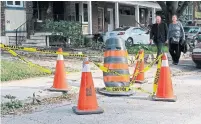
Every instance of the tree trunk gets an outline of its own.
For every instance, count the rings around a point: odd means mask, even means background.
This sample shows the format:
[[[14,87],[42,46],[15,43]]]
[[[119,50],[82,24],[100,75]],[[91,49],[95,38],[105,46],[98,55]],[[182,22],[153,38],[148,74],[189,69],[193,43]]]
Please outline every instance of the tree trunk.
[[[168,12],[167,15],[168,13],[167,18],[167,22],[169,25],[172,21],[172,15],[177,13],[176,12],[176,11],[178,7],[178,1],[166,1],[167,11]]]
[[[165,2],[161,1],[157,1],[157,2],[160,6],[162,10],[164,13],[166,19],[166,23],[169,24],[172,22],[172,15],[175,14],[176,14],[178,18],[181,16],[186,8],[190,3],[191,2],[187,1],[183,2],[181,6],[179,8],[178,4],[179,6],[179,2],[177,1],[167,1]]]

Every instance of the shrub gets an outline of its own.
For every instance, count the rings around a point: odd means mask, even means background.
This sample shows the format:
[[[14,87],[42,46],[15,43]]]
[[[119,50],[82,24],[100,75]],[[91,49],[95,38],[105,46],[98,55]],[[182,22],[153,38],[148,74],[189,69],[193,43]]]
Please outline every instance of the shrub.
[[[63,20],[59,21],[48,20],[50,19],[46,20],[42,27],[46,30],[45,31],[53,33],[51,34],[53,35],[57,35],[63,38],[63,37],[68,38],[71,40],[71,44],[75,46],[79,46],[83,44],[83,40],[82,31],[81,23],[73,21],[67,21]],[[66,41],[67,43],[67,40]]]

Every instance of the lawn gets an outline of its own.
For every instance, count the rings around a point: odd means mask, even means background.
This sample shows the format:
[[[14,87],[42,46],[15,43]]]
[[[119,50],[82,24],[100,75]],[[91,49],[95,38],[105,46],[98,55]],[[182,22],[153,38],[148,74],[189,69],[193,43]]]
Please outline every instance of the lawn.
[[[156,54],[157,52],[157,47],[154,45],[134,45],[136,46],[127,47],[128,53],[129,54],[137,54],[140,49],[144,49],[146,55],[147,54]],[[168,52],[168,47],[166,46],[164,46],[163,49],[164,52]]]
[[[29,66],[26,64],[20,61],[2,60],[1,61],[1,81],[6,81],[17,80],[29,78],[34,77],[43,76],[47,75],[46,73],[42,72],[37,68]]]

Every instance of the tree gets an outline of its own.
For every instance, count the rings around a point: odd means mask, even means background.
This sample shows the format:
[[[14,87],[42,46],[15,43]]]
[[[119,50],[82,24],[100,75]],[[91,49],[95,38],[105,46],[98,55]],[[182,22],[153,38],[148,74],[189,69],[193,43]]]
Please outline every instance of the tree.
[[[180,15],[181,17],[183,13],[187,7],[191,2],[189,1],[157,1],[157,2],[160,6],[163,12],[163,14],[165,18],[166,23],[169,23],[167,24],[171,23],[171,19],[173,14],[176,14],[179,19]]]

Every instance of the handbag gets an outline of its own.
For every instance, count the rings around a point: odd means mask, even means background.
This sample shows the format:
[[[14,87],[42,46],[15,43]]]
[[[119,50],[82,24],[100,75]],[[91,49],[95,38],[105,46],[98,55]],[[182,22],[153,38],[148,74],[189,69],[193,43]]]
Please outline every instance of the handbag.
[[[183,40],[181,37],[180,42],[182,42],[178,44],[180,44],[180,48],[181,52],[186,53],[189,49],[190,48],[189,45],[188,45],[186,40]]]

